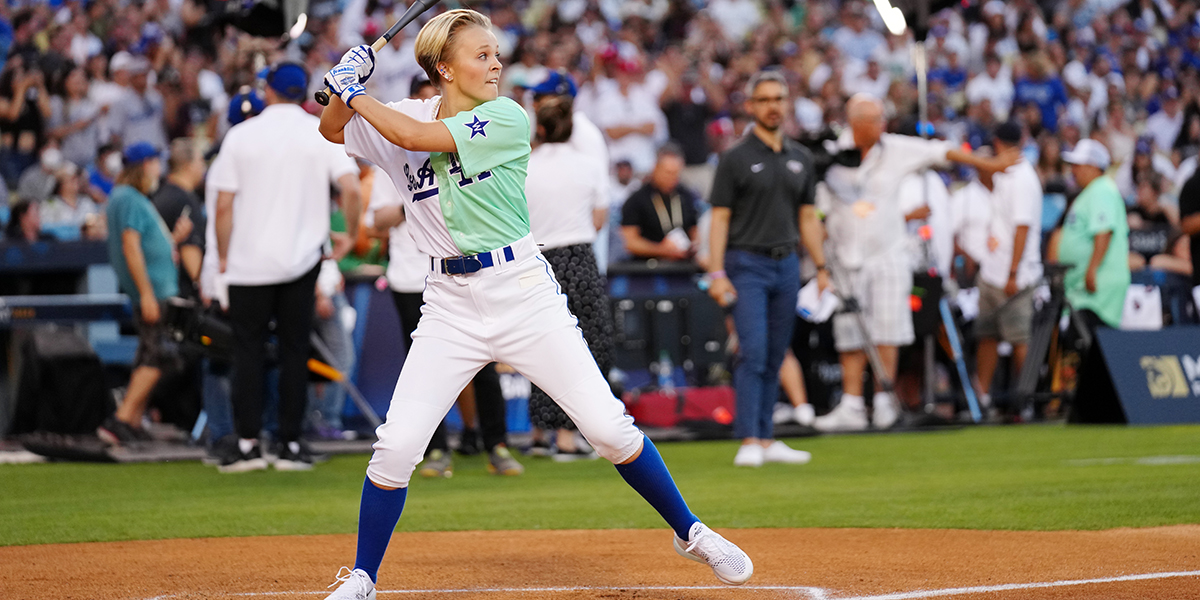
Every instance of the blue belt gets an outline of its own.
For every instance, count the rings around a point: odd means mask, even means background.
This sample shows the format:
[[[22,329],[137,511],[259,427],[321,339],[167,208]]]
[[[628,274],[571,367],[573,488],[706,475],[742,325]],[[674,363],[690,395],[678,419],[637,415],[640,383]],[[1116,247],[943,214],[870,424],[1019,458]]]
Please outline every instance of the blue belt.
[[[475,255],[438,259],[431,257],[431,268],[445,274],[458,275],[474,273],[482,269],[493,267],[495,264],[492,252],[485,252]],[[514,261],[514,254],[511,246],[505,246],[501,251],[506,262]]]

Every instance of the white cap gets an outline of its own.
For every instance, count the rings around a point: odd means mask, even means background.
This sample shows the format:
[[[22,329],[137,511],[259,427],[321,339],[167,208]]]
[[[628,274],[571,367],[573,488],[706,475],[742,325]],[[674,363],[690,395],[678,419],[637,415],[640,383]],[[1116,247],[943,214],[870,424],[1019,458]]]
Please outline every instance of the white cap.
[[[129,70],[134,62],[134,57],[129,52],[123,51],[119,51],[112,56],[109,65],[111,71],[115,72],[123,70]]]
[[[1005,3],[1001,0],[991,0],[984,4],[982,10],[982,14],[986,17],[998,15],[1003,15],[1005,11]]]
[[[1063,161],[1070,164],[1094,166],[1102,170],[1107,170],[1111,162],[1110,155],[1107,149],[1101,142],[1091,139],[1081,139],[1074,148],[1062,154]]]

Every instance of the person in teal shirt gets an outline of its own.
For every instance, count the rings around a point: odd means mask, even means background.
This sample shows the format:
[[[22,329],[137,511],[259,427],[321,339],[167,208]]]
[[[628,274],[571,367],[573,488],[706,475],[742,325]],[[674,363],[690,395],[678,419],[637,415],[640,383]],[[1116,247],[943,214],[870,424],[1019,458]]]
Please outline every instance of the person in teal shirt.
[[[131,298],[138,335],[138,346],[126,396],[117,412],[103,423],[97,431],[98,435],[110,443],[118,444],[148,438],[140,425],[151,394],[163,371],[178,366],[178,356],[171,352],[162,318],[161,303],[168,298],[179,294],[178,285],[176,243],[189,235],[193,224],[186,215],[180,217],[173,232],[169,231],[149,197],[157,187],[162,173],[161,162],[156,148],[145,142],[131,145],[124,153],[124,167],[106,205],[108,232],[107,244],[110,263],[116,273],[120,290]]]
[[[361,153],[367,146],[398,186],[418,249],[431,256],[420,320],[394,392],[386,422],[377,429],[378,438],[362,489],[355,565],[329,600],[373,600],[379,567],[405,503],[408,482],[435,429],[467,382],[488,362],[504,362],[526,376],[564,409],[598,453],[615,464],[620,476],[653,506],[674,531],[674,549],[683,557],[709,565],[718,579],[732,585],[744,583],[754,573],[751,561],[741,549],[701,523],[686,504],[654,445],[637,429],[593,359],[552,270],[531,235],[524,183],[531,150],[529,117],[515,101],[499,97],[499,45],[488,18],[476,11],[459,9],[439,14],[421,28],[414,45],[417,62],[442,91],[430,122],[406,114],[403,102],[387,105],[366,94],[364,84],[373,71],[374,52],[367,46],[352,48],[324,79],[336,96],[322,112],[320,131],[330,141],[347,145],[348,152]],[[437,188],[426,187],[425,160],[436,177]]]
[[[1080,313],[1091,330],[1101,324],[1116,328],[1120,326],[1126,294],[1131,281],[1128,259],[1128,229],[1124,202],[1115,181],[1104,173],[1111,163],[1107,149],[1097,140],[1083,139],[1069,152],[1063,154],[1064,161],[1070,164],[1075,180],[1083,189],[1067,212],[1057,247],[1057,261],[1070,266],[1064,281],[1066,295],[1073,308]]]

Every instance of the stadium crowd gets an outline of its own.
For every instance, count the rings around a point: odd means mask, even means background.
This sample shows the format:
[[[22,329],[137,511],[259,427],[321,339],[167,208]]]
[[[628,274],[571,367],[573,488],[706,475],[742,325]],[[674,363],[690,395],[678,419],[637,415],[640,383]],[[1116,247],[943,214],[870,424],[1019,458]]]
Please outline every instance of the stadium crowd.
[[[854,128],[851,97],[874,97],[889,132],[911,127],[918,105],[913,33],[889,34],[872,5],[861,1],[725,0],[533,0],[472,4],[492,17],[505,64],[501,92],[533,108],[533,90],[553,77],[569,82],[575,108],[599,128],[608,149],[608,219],[596,244],[601,269],[630,258],[696,261],[706,270],[709,199],[720,155],[739,141],[755,121],[747,108],[746,82],[763,69],[776,68],[788,90],[783,133],[820,151]],[[1200,153],[1200,20],[1191,0],[991,0],[967,3],[932,15],[927,40],[930,132],[948,148],[1009,150],[1024,157],[1040,188],[1036,248],[1044,248],[1065,224],[1069,205],[1097,175],[1071,166],[1093,166],[1109,176],[1124,202],[1129,269],[1154,268],[1197,279],[1192,266],[1200,249],[1200,182],[1192,183]],[[390,0],[312,0],[305,32],[292,39],[282,28],[259,36],[241,3],[200,0],[58,1],[0,5],[0,174],[10,194],[0,206],[6,241],[106,239],[105,207],[129,148],[147,144],[165,157],[176,139],[216,150],[233,122],[241,121],[263,84],[262,67],[285,59],[300,62],[310,71],[308,97],[347,48],[373,41],[407,6]],[[933,184],[957,192],[940,205],[920,199],[906,211],[909,222],[935,224],[933,246],[944,247],[941,273],[972,282],[988,243],[987,220],[970,206],[976,182],[992,177],[972,163],[939,170]],[[414,32],[402,32],[376,56],[377,71],[367,86],[375,97],[391,100],[409,97],[424,74],[413,57]],[[384,262],[386,234],[369,241],[365,235],[353,259]],[[652,195],[683,200],[664,215],[652,205]],[[1022,272],[1019,288],[1030,286],[1038,276]],[[316,115],[321,108],[310,99],[303,107]]]

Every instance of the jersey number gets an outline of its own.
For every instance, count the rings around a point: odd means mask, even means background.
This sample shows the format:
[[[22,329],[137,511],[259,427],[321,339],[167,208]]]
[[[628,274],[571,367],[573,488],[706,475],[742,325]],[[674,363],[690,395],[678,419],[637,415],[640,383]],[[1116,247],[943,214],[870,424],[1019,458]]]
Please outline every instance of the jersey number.
[[[459,187],[464,187],[472,184],[478,181],[484,180],[492,176],[491,171],[482,171],[477,175],[475,179],[463,177],[462,168],[458,161],[455,153],[449,153],[450,166],[449,173],[453,175],[456,174],[460,177],[458,183]]]

